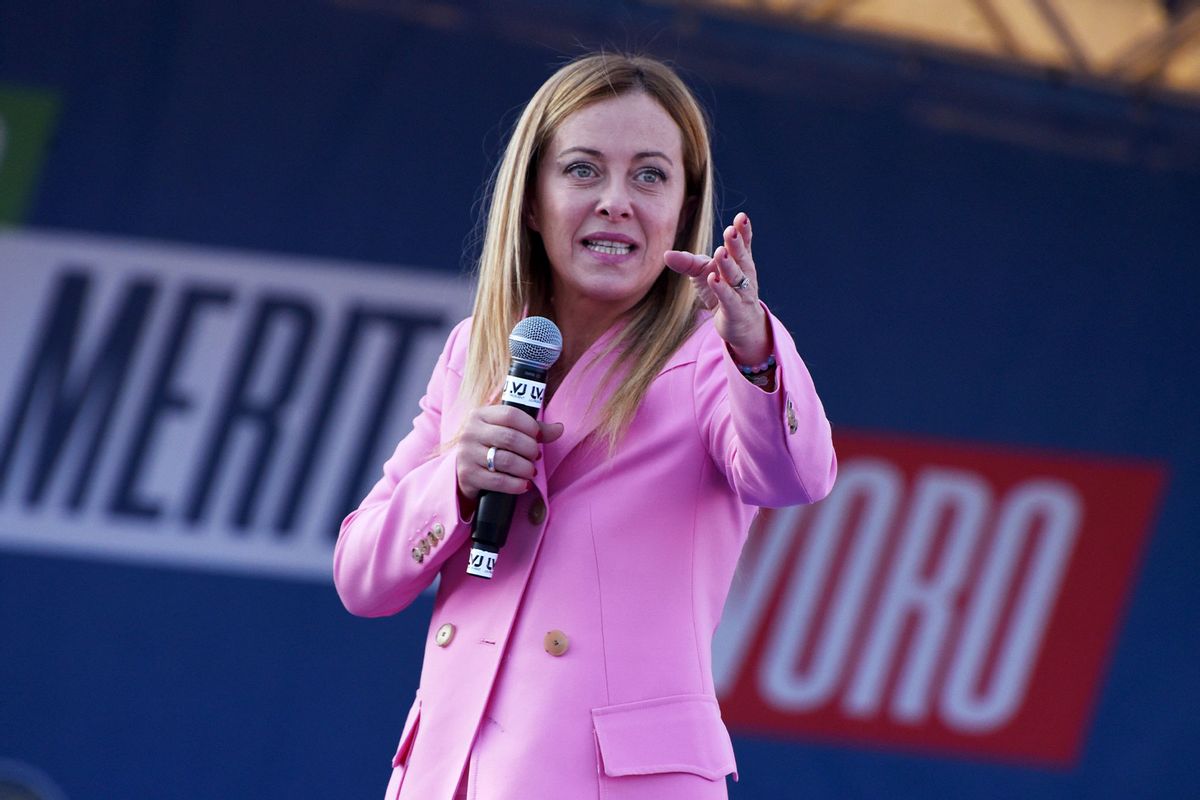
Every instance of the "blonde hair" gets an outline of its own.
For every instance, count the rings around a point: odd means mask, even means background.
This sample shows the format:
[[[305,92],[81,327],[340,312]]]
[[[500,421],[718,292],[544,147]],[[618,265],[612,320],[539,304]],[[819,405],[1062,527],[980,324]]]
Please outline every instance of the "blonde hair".
[[[713,223],[713,173],[706,115],[692,93],[671,68],[655,59],[632,55],[599,53],[577,59],[561,67],[540,87],[519,118],[492,179],[482,250],[477,267],[478,278],[468,359],[461,397],[473,407],[495,401],[509,362],[507,339],[512,327],[527,313],[550,315],[551,271],[541,241],[528,227],[530,200],[536,184],[540,155],[566,117],[593,103],[628,93],[642,92],[656,100],[678,125],[682,134],[685,181],[685,209],[690,209],[673,246],[693,252],[710,253]],[[620,372],[629,369],[620,392],[613,392],[602,409],[599,430],[612,447],[626,429],[656,374],[696,327],[698,298],[690,280],[665,267],[644,298],[631,310],[626,324],[607,352],[619,349],[619,358],[603,379],[606,386]]]

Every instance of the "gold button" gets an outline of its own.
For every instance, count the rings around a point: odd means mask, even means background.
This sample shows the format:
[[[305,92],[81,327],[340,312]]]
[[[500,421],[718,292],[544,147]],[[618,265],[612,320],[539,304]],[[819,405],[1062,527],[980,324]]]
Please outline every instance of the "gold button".
[[[567,651],[569,644],[567,636],[561,630],[552,630],[546,634],[544,641],[544,645],[546,652],[553,656],[562,656]]]
[[[437,646],[442,647],[446,647],[453,639],[455,632],[455,626],[449,623],[445,623],[438,628],[435,638]]]
[[[423,538],[418,541],[417,547],[421,552],[422,556],[428,555],[431,549],[429,542]]]
[[[534,525],[540,525],[544,519],[546,514],[546,508],[545,503],[540,499],[536,499],[531,505],[529,509],[528,516],[529,521]]]
[[[793,405],[789,395],[786,402],[786,415],[790,434],[796,434],[798,427],[798,423]]]
[[[431,548],[436,547],[439,542],[433,535],[432,533],[428,533],[425,540]]]
[[[418,563],[422,563],[424,559],[424,554],[419,547],[414,547],[411,552],[412,557],[414,561]]]
[[[436,541],[440,541],[445,537],[445,529],[442,523],[436,522],[432,527],[430,533]]]

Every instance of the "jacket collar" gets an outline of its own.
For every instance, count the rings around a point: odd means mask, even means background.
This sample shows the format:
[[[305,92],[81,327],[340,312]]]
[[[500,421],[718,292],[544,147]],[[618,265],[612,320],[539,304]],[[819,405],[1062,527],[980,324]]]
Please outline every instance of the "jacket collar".
[[[546,495],[547,484],[570,454],[595,432],[599,425],[604,407],[614,387],[621,387],[628,369],[624,368],[606,382],[609,371],[620,355],[620,349],[612,349],[605,353],[612,341],[621,332],[622,324],[618,322],[599,337],[569,371],[543,410],[541,418],[544,422],[561,422],[564,426],[564,433],[558,440],[543,446],[545,476],[540,470],[534,484]],[[659,374],[695,360],[695,351],[685,343],[673,353],[661,370]],[[602,450],[607,448],[606,443],[597,443]]]
[[[611,327],[597,339],[569,370],[543,410],[542,420],[546,422],[561,422],[564,426],[563,435],[556,441],[543,446],[545,472],[548,481],[568,455],[598,427],[602,410],[608,395],[603,384],[606,375],[621,353],[615,349],[604,352],[621,330],[621,323]],[[621,374],[611,378],[611,385],[619,385],[622,379]]]

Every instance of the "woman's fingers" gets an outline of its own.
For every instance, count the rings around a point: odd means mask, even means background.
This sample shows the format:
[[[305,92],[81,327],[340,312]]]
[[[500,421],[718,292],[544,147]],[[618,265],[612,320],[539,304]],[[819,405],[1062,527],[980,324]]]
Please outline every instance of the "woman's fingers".
[[[744,279],[751,277],[744,267],[735,261],[726,248],[722,246],[717,249],[713,259],[722,283],[735,292],[743,293],[749,296],[753,295],[753,282],[741,289],[732,289]],[[725,296],[731,300],[735,296]]]
[[[713,260],[715,267],[714,274],[708,275],[708,287],[715,299],[716,322],[718,331],[728,344],[734,354],[742,359],[741,363],[758,363],[766,358],[772,347],[769,328],[765,323],[765,313],[758,299],[758,282],[756,266],[750,248],[750,224],[747,214],[739,213],[723,232],[723,245],[717,248]]]
[[[736,324],[740,317],[751,312],[757,312],[756,288],[752,280],[741,289],[736,288],[741,281],[752,277],[728,254],[724,247],[719,247],[714,262],[717,268],[708,276],[708,284],[721,308],[730,322]]]
[[[467,498],[474,500],[480,491],[494,491],[515,494],[526,492],[536,472],[536,462],[540,455],[538,440],[552,441],[561,435],[562,425],[543,425],[519,410],[511,407],[496,405],[477,409],[471,413],[461,435],[456,460],[456,473],[460,489]]]
[[[563,423],[550,423],[538,422],[540,433],[540,437],[539,441],[544,444],[552,442],[560,438],[564,431],[564,427]]]
[[[727,281],[721,279],[717,271],[715,271],[708,276],[707,283],[720,307],[726,308],[738,302],[736,295],[736,290],[731,287]]]
[[[535,462],[516,453],[500,447],[490,446],[483,449],[479,462],[487,471],[527,480],[532,479],[536,472]],[[494,469],[488,469],[488,454],[492,447],[496,447],[491,462]]]
[[[532,480],[532,473],[527,477],[522,477],[507,470],[513,469],[508,454],[504,451],[497,451],[495,460],[496,471],[492,472],[483,467],[473,470],[469,475],[463,490],[468,497],[477,497],[479,491],[485,491],[501,492],[511,494],[521,494],[528,490]]]
[[[742,211],[735,216],[733,223],[724,230],[723,235],[725,251],[754,278],[754,265],[751,253],[751,230],[749,217]],[[664,252],[664,263],[672,270],[693,278],[704,278],[715,268],[714,261],[720,251],[719,247],[712,257],[685,251],[672,250]]]
[[[748,251],[751,246],[751,241],[752,235],[750,219],[745,212],[740,212],[734,217],[733,226],[738,232],[740,237],[744,242]]]
[[[748,246],[736,225],[732,225],[725,228],[724,235],[725,247],[733,261],[740,267],[741,271],[754,282],[756,278],[756,269]],[[734,283],[738,282],[736,277]]]
[[[717,248],[711,257],[684,251],[666,251],[664,261],[668,268],[693,279],[705,306],[718,313],[718,329],[730,344],[746,339],[755,340],[762,338],[758,332],[763,314],[758,302],[758,285],[757,272],[751,249],[751,225],[747,214],[740,211],[722,233],[723,244]]]
[[[537,441],[540,431],[539,423],[521,410],[509,406],[493,405],[480,409],[480,417],[485,426],[480,430],[477,438],[485,447],[492,446],[515,453],[529,460],[536,460],[538,454]]]
[[[715,269],[711,257],[683,251],[667,251],[664,255],[664,263],[671,269],[681,274],[691,278],[702,302],[705,307],[711,309],[715,307],[717,301],[708,285],[708,279]]]
[[[511,453],[529,462],[536,461],[538,454],[536,435],[530,436],[523,432],[499,425],[491,425],[484,428],[480,433],[478,441],[485,451],[490,447],[495,446],[497,450]]]
[[[700,278],[708,268],[711,261],[710,257],[683,251],[670,250],[664,254],[664,262],[672,270],[693,278]]]
[[[460,491],[469,499],[475,500],[481,491],[490,491],[517,494],[524,493],[530,487],[534,471],[532,463],[514,454],[497,449],[493,460],[495,471],[488,470],[486,464],[486,450],[481,447],[460,448],[456,470]],[[513,473],[527,473],[526,475]]]

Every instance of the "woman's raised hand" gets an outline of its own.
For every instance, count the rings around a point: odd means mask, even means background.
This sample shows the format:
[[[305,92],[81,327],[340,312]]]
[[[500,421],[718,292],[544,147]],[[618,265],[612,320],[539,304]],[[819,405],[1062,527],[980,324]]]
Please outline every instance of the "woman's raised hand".
[[[456,473],[459,491],[465,503],[462,512],[472,512],[481,490],[519,494],[527,491],[536,472],[535,463],[540,456],[539,443],[551,442],[559,438],[564,430],[561,423],[548,424],[535,420],[519,409],[502,405],[491,405],[478,408],[469,413],[458,442],[456,457]],[[488,464],[489,449],[494,447],[491,469]]]
[[[758,279],[751,249],[752,234],[750,220],[744,212],[740,212],[723,232],[724,243],[710,256],[682,251],[667,251],[664,256],[666,266],[691,278],[706,307],[713,312],[717,332],[727,343],[735,360],[741,364],[757,364],[766,360],[773,347],[765,311],[758,300]]]

